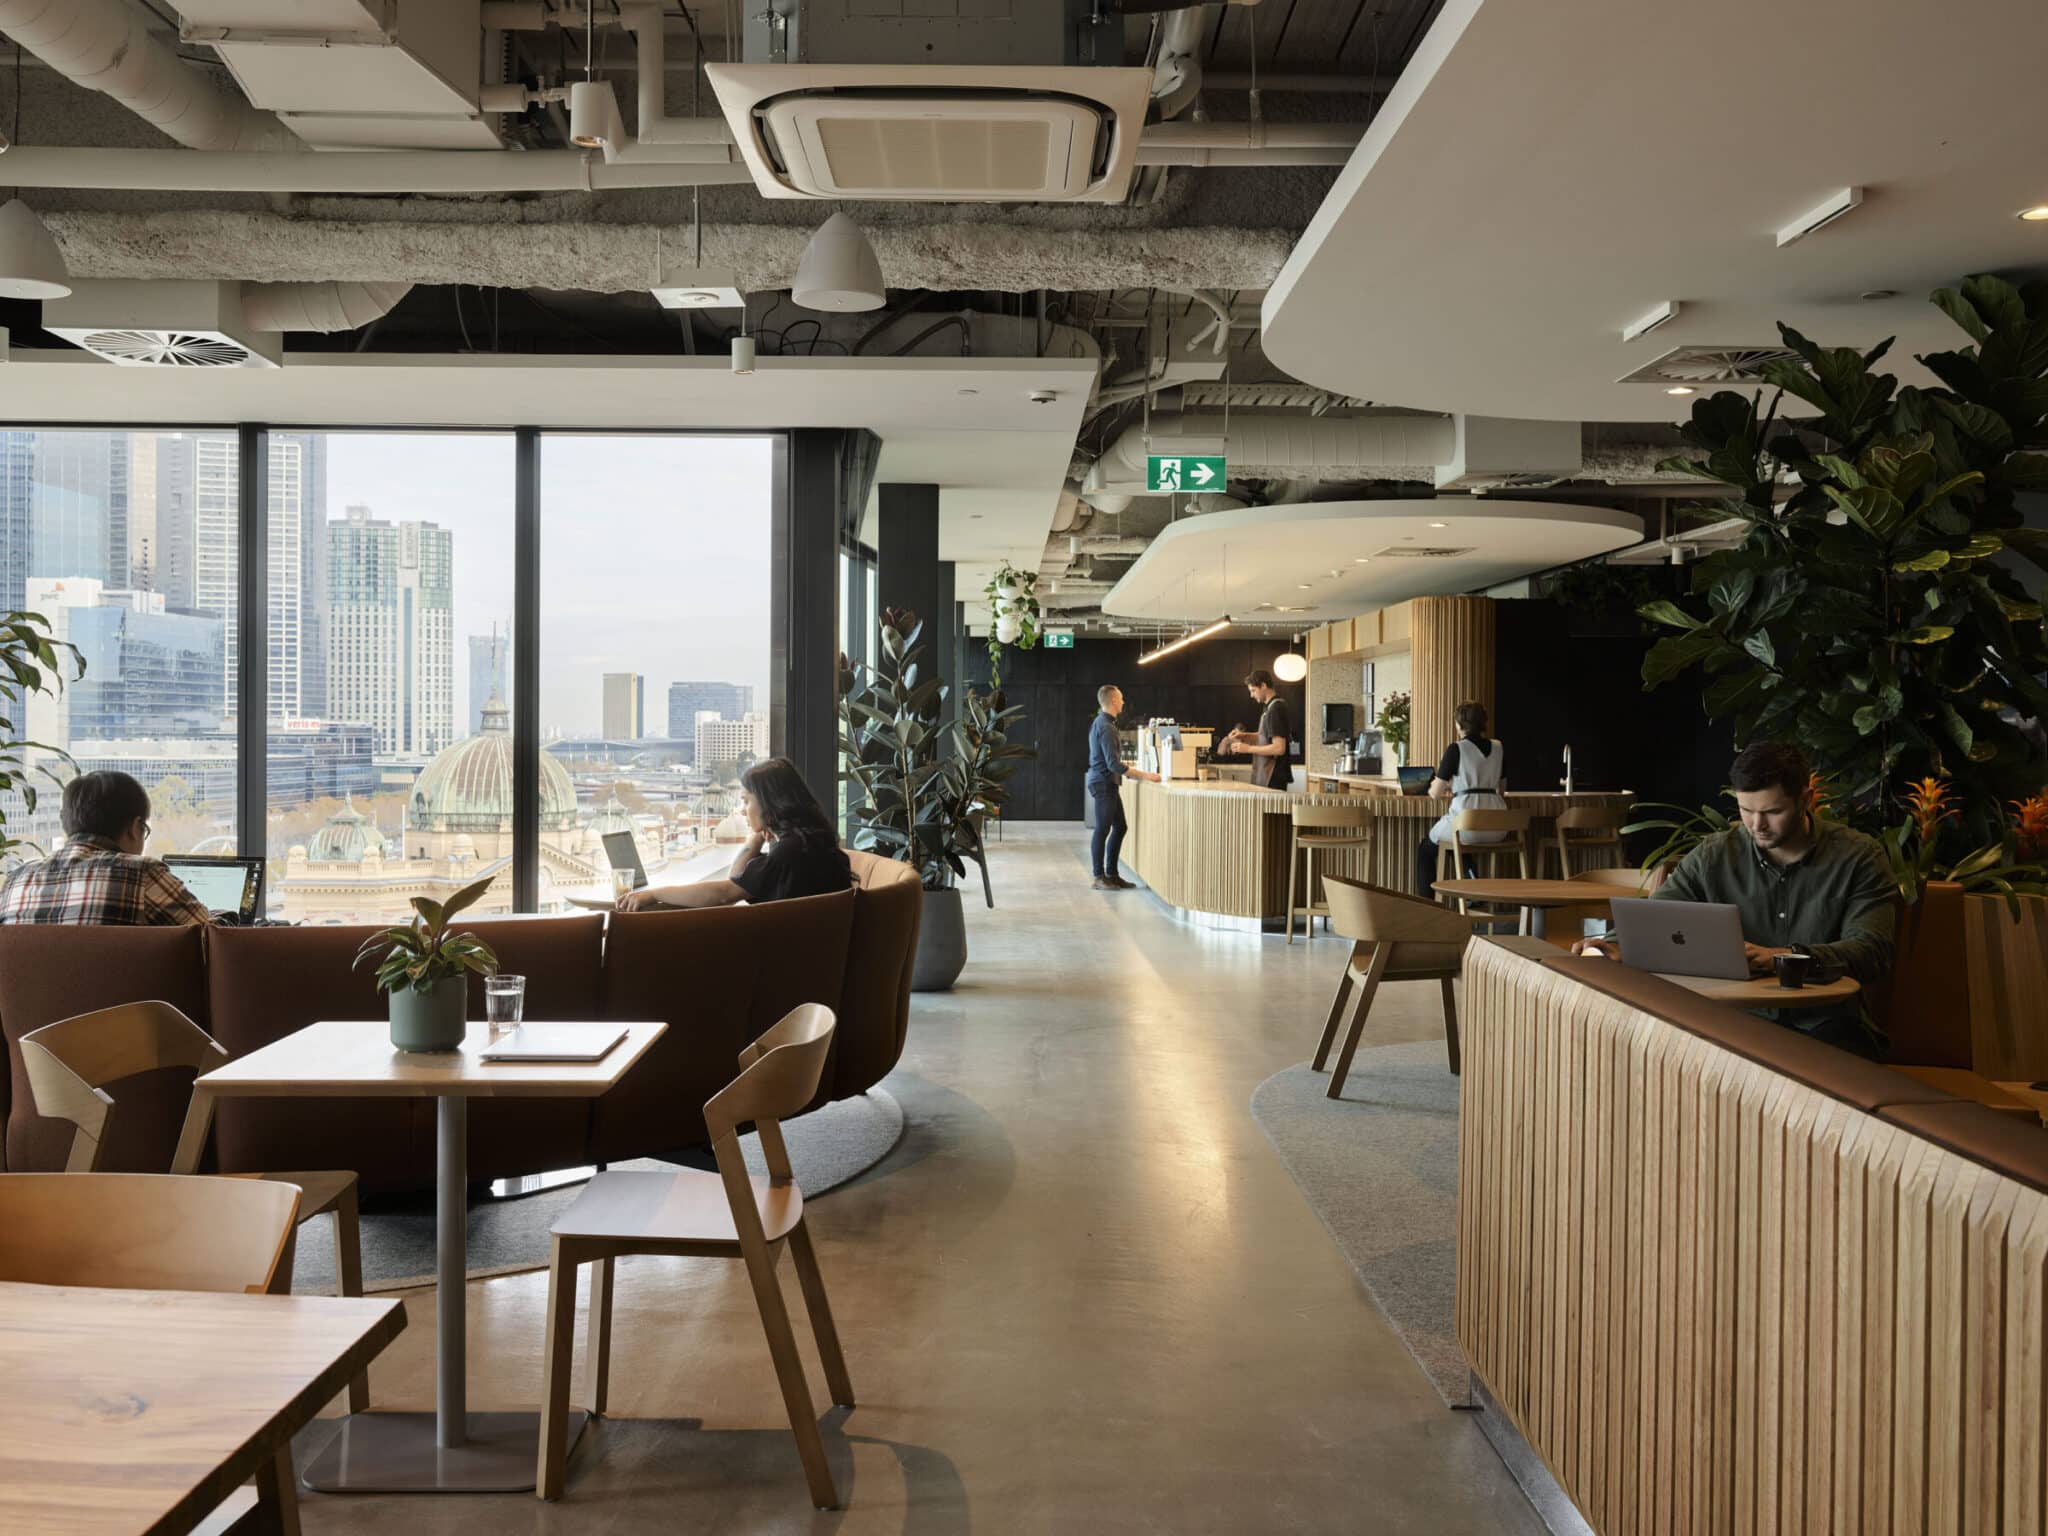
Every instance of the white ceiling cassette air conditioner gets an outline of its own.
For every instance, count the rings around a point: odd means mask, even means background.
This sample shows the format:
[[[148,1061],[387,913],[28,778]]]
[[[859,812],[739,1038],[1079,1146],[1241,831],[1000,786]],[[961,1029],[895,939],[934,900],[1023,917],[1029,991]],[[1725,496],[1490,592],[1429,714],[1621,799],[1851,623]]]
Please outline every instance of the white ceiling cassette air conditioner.
[[[1149,95],[1150,74],[1142,69],[1061,66],[712,64],[706,70],[743,157],[763,195],[778,198],[1009,202],[1050,201],[1117,202],[1127,196]]]

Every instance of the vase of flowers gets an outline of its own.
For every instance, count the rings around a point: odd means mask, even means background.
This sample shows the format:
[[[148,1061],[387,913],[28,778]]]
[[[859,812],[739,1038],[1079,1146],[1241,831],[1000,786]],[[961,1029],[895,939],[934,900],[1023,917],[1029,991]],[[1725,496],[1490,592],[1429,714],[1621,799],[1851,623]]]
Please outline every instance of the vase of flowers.
[[[388,995],[390,1033],[393,1046],[400,1051],[448,1051],[460,1048],[466,1033],[467,975],[496,973],[495,952],[473,933],[449,931],[451,919],[483,897],[493,878],[487,877],[459,890],[444,903],[423,897],[411,898],[415,916],[409,923],[374,933],[359,949],[355,965],[375,959],[378,984]]]
[[[1385,766],[1398,767],[1406,762],[1406,747],[1410,736],[1412,704],[1411,694],[1404,692],[1396,692],[1389,695],[1380,706],[1375,726],[1380,732],[1392,761]]]

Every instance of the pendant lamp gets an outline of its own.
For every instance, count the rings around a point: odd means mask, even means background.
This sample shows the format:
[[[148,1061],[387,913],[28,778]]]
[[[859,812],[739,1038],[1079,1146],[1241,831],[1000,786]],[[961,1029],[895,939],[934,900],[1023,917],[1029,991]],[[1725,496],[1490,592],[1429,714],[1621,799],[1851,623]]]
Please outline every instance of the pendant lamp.
[[[886,286],[876,253],[861,228],[843,213],[835,213],[813,236],[801,258],[790,298],[804,308],[833,312],[854,312],[878,309],[886,303]]]
[[[1302,681],[1308,675],[1308,662],[1299,652],[1289,650],[1276,658],[1271,669],[1275,677],[1284,682],[1293,683]]]
[[[72,288],[61,252],[38,214],[17,197],[0,206],[0,297],[16,299],[50,299],[70,296]]]

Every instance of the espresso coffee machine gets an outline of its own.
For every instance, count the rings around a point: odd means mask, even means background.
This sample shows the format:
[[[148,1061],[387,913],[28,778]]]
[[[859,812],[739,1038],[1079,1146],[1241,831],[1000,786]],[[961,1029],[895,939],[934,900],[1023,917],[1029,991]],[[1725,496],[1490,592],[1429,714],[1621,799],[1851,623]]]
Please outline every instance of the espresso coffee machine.
[[[1374,777],[1382,775],[1383,740],[1381,733],[1375,729],[1369,729],[1358,734],[1353,740],[1350,750],[1340,756],[1336,771],[1341,774]]]

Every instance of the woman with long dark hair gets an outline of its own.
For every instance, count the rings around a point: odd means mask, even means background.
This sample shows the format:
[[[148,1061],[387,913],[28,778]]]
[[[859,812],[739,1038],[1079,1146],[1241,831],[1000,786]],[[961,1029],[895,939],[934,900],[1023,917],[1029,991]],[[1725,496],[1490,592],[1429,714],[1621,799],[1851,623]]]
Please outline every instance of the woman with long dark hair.
[[[645,888],[620,895],[616,904],[622,912],[658,906],[697,908],[747,902],[758,903],[846,890],[852,883],[850,865],[830,821],[793,764],[780,757],[766,759],[747,768],[741,777],[750,834],[725,878],[680,885]]]

